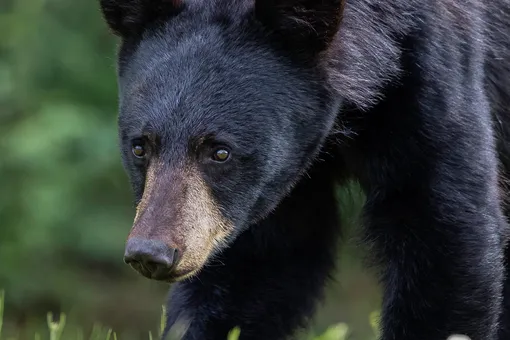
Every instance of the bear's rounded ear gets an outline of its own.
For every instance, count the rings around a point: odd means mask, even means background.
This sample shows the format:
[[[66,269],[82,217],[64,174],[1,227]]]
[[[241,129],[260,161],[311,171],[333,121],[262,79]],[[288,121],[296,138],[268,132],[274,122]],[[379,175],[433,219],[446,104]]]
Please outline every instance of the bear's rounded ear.
[[[345,0],[255,0],[255,11],[257,19],[265,26],[275,32],[280,38],[281,42],[298,52],[309,54],[316,54],[327,49],[333,40],[339,28],[342,18]]]
[[[184,5],[183,0],[100,0],[100,4],[104,18],[112,31],[117,35],[121,37],[126,37],[140,33],[145,29],[147,25],[156,23],[160,20],[176,14],[181,10]]]

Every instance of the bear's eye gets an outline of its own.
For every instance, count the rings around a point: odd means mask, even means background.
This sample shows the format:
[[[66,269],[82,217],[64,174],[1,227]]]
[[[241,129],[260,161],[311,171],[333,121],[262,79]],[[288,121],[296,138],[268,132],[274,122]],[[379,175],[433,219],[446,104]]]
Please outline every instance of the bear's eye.
[[[214,161],[220,162],[224,162],[229,159],[230,153],[228,150],[224,149],[219,149],[214,152],[212,157]]]
[[[146,154],[145,148],[142,142],[134,142],[132,146],[132,152],[135,157],[140,158],[144,158]]]

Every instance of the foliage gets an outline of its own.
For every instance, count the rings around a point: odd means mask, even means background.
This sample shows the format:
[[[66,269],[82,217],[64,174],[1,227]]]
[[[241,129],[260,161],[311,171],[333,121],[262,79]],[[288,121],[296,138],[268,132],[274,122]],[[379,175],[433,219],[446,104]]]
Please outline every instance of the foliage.
[[[349,340],[349,327],[344,323],[340,323],[330,327],[321,335],[314,337],[307,337],[308,340]],[[62,334],[66,324],[66,315],[61,313],[59,321],[54,321],[52,313],[48,313],[47,320],[48,331],[50,340],[62,340]],[[117,335],[111,328],[104,330],[96,323],[89,339],[92,340],[117,340]],[[375,333],[375,337],[371,336],[370,340],[378,338],[378,321],[379,316],[378,312],[373,312],[370,317],[372,328]],[[229,333],[226,340],[238,340],[241,333],[241,329],[236,327]],[[1,331],[2,315],[4,300],[4,295],[3,291],[0,291],[0,340],[1,338]],[[448,340],[469,340],[466,336],[454,335],[448,338]],[[72,340],[83,340],[84,338],[82,332],[78,332]],[[149,331],[148,338],[149,340],[153,340],[152,333]],[[162,322],[159,334],[161,336],[164,325]],[[163,316],[165,312],[163,307],[161,320],[164,320]],[[34,339],[40,340],[40,336],[36,334]]]
[[[72,323],[79,318],[87,324],[93,323],[92,315],[106,319],[123,329],[130,315],[138,315],[140,326],[147,326],[158,314],[157,308],[164,298],[166,286],[140,281],[122,262],[124,241],[132,221],[133,213],[130,190],[122,168],[117,148],[116,121],[115,41],[104,24],[96,1],[32,0],[2,0],[0,5],[0,148],[4,151],[0,166],[0,220],[2,224],[0,231],[0,282],[11,294],[9,313],[5,325],[8,329],[31,327],[33,323],[40,323],[35,316],[48,310],[73,309]],[[132,293],[139,290],[137,304]],[[115,309],[119,309],[114,319],[110,316]]]
[[[328,328],[323,334],[316,337],[311,337],[307,340],[348,340],[348,326],[344,323],[339,323]],[[47,314],[47,325],[49,337],[50,340],[62,340],[63,331],[66,325],[66,315],[61,313],[59,321],[55,321],[51,312]],[[89,340],[117,340],[117,334],[111,329],[104,329],[100,326],[96,324],[90,336]],[[241,328],[236,327],[229,333],[226,340],[238,340],[241,333]],[[84,340],[83,333],[79,331],[73,339],[74,340]],[[0,300],[0,311],[2,310],[4,300],[2,292]],[[147,334],[149,340],[153,339],[151,331]],[[36,333],[35,339],[41,339],[40,335]],[[2,321],[2,314],[0,313],[0,326]],[[162,335],[163,324],[161,328],[159,335]],[[164,314],[164,310],[163,308],[162,314]]]

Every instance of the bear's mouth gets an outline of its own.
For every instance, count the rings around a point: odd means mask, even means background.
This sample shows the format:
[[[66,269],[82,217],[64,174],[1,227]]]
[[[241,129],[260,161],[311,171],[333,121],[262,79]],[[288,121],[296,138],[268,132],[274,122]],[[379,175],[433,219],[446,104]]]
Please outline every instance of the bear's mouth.
[[[182,281],[195,275],[198,273],[199,269],[194,270],[182,271],[176,270],[173,268],[160,268],[157,264],[151,263],[131,262],[133,263],[128,263],[132,269],[133,269],[139,274],[148,279],[157,281],[162,282],[170,283],[174,283]]]
[[[173,281],[175,276],[170,268],[157,268],[157,265],[152,263],[145,263],[143,264],[139,262],[133,262],[128,264],[141,275],[149,279],[160,281]]]

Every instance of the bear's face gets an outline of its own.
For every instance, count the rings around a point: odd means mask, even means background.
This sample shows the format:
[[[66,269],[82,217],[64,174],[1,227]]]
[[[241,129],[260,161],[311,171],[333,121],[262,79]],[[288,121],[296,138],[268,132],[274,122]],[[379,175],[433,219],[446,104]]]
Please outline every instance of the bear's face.
[[[150,270],[137,268],[148,277],[170,281],[180,280],[198,272],[214,254],[229,245],[237,235],[270,213],[290,190],[317,155],[334,122],[340,104],[325,83],[325,74],[317,63],[290,58],[276,47],[262,24],[246,12],[243,19],[222,19],[203,8],[198,12],[184,8],[160,25],[146,27],[142,34],[124,37],[119,56],[119,81],[120,103],[119,130],[123,162],[128,173],[136,196],[137,212],[129,238],[155,241],[177,250],[177,257],[164,275],[151,275]]]

